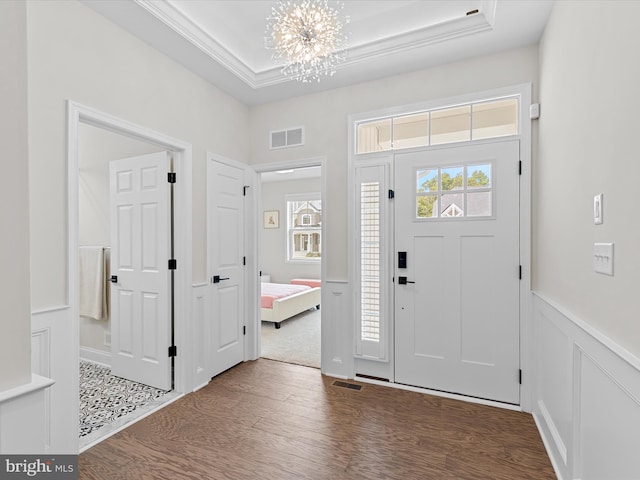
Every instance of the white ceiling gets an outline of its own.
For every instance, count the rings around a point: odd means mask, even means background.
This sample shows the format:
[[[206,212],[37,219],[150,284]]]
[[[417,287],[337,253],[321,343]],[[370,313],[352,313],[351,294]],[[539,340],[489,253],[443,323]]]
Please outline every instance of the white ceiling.
[[[266,20],[276,0],[83,0],[87,5],[248,105],[254,105],[343,86],[490,53],[537,43],[547,21],[554,0],[345,0],[343,12],[351,19],[346,28],[350,34],[345,60],[333,77],[323,78],[319,83],[307,84],[289,80],[280,75],[280,66],[272,58],[272,51],[265,49]],[[466,15],[475,9],[478,13]]]

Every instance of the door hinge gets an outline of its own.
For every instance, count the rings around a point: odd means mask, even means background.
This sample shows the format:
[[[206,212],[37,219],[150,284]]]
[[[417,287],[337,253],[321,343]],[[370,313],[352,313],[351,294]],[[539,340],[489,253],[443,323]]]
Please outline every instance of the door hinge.
[[[393,199],[395,195],[395,194],[394,190],[389,189],[388,192],[388,197],[389,199]]]
[[[168,347],[168,356],[171,357],[176,357],[177,355],[177,347],[174,345]]]
[[[520,159],[519,164],[519,175],[522,175],[522,162]]]
[[[246,266],[246,256],[243,256],[243,266]]]
[[[520,368],[519,373],[519,383],[521,386],[522,382],[522,371]]]
[[[251,187],[248,185],[244,185],[243,188],[243,196],[246,196],[247,190],[247,189]]]
[[[175,259],[169,259],[168,262],[168,269],[171,270],[176,270],[177,268],[177,260]]]
[[[243,335],[246,335],[246,325],[244,325],[243,328]]]
[[[521,281],[522,277],[522,265],[519,265],[519,278]]]
[[[174,172],[168,172],[168,183],[174,184],[175,182],[176,184],[176,173]]]

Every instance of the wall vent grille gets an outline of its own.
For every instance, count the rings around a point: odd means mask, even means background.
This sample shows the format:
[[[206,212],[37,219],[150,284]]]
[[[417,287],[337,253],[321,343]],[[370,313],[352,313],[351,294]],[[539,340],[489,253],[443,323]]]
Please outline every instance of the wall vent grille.
[[[285,148],[304,145],[304,127],[296,127],[288,129],[270,132],[270,149],[276,149]]]

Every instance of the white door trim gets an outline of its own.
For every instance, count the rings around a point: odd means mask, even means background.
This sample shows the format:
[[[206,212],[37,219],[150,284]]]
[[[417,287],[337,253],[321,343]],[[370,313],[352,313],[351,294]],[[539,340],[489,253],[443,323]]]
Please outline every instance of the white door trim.
[[[72,101],[67,102],[68,214],[68,282],[67,299],[71,313],[72,344],[79,346],[79,303],[78,286],[79,282],[78,265],[79,229],[79,127],[81,123],[154,144],[174,152],[174,168],[177,178],[174,192],[175,230],[174,246],[178,267],[175,274],[176,284],[174,300],[176,314],[175,337],[178,355],[175,360],[175,390],[179,392],[188,392],[194,389],[191,367],[193,363],[191,344],[193,327],[191,315],[192,251],[192,148],[191,144],[117,117]],[[68,367],[74,372],[77,368],[79,351],[74,349],[73,357],[75,364]],[[70,395],[70,400],[78,410],[78,395]],[[74,381],[77,394],[77,377]]]
[[[260,325],[260,305],[258,301],[260,289],[259,267],[260,263],[259,250],[261,240],[262,228],[256,228],[259,216],[255,215],[251,221],[255,229],[254,234],[247,245],[249,251],[255,252],[256,260],[252,276],[247,277],[252,280],[250,286],[255,292],[254,296],[249,298],[254,300],[247,311],[255,312],[255,320],[248,319],[248,334],[251,330],[253,340],[246,354],[249,358],[258,358],[261,352]],[[322,156],[288,161],[256,165],[251,166],[256,174],[292,169],[321,166],[321,198],[324,203],[327,197],[326,157]],[[256,181],[253,204],[253,211],[257,213],[261,212],[261,181]],[[326,373],[325,365],[329,357],[329,345],[321,341],[321,372]],[[324,253],[321,257],[321,291],[325,291],[327,257]],[[330,218],[323,206],[323,219],[321,229],[321,236],[325,239],[326,231],[326,225],[330,222]],[[321,331],[327,328],[327,320],[321,308]],[[248,289],[248,296],[252,290]]]

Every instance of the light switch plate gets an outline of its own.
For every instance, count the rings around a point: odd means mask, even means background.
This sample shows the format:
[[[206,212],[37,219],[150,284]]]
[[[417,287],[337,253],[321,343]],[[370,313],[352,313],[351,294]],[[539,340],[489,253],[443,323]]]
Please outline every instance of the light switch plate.
[[[613,249],[614,243],[594,243],[593,263],[595,272],[613,276]]]
[[[603,193],[594,196],[593,210],[594,220],[594,224],[598,225],[603,223]]]

